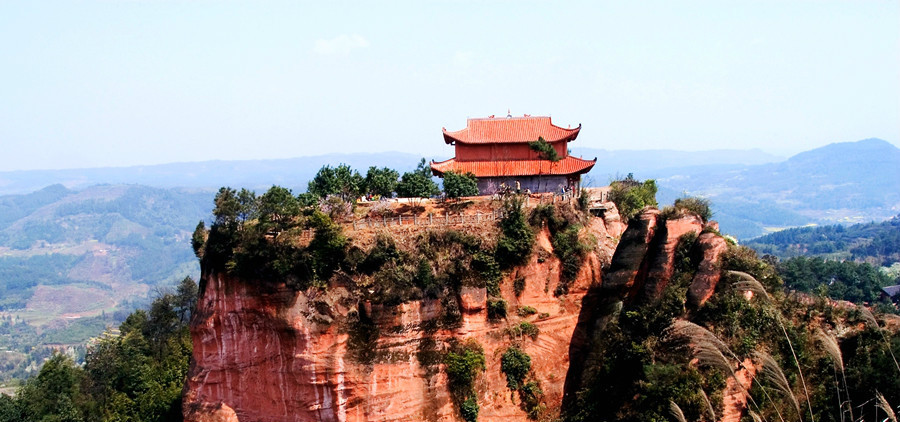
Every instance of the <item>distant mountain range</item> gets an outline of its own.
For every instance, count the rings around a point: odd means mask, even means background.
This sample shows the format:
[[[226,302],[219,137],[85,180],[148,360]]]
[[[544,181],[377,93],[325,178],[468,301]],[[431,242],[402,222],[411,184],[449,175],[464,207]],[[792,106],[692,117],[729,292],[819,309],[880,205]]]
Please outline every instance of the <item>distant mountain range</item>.
[[[863,141],[833,144],[784,159],[758,150],[717,150],[690,152],[671,150],[607,150],[575,147],[571,154],[587,158],[598,158],[598,164],[584,179],[587,185],[601,186],[630,172],[640,179],[655,178],[660,186],[659,202],[664,205],[683,195],[699,195],[710,199],[723,231],[745,240],[780,228],[823,223],[859,222],[886,219],[900,212],[900,149],[884,140],[868,139]],[[338,154],[270,160],[213,161],[112,168],[0,172],[0,195],[29,193],[53,184],[60,184],[69,189],[80,189],[99,184],[135,184],[163,188],[185,188],[210,191],[222,186],[245,187],[262,191],[275,184],[291,188],[296,192],[304,192],[307,183],[323,165],[347,164],[363,173],[370,166],[387,166],[402,172],[414,168],[421,156],[400,152]]]

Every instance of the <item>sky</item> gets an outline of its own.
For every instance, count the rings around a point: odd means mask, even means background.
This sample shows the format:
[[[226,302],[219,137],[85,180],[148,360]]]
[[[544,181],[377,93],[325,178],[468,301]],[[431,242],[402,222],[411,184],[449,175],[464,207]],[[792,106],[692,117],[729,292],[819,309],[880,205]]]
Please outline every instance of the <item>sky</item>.
[[[874,137],[900,144],[900,1],[662,1],[658,2],[444,1],[303,2],[299,1],[0,1],[0,171],[121,166],[212,160],[284,158],[332,153],[398,151],[445,159],[454,154],[441,137],[441,128],[461,130],[470,116],[550,115],[557,126],[584,125],[573,146],[608,149],[758,149],[784,156],[828,144]]]

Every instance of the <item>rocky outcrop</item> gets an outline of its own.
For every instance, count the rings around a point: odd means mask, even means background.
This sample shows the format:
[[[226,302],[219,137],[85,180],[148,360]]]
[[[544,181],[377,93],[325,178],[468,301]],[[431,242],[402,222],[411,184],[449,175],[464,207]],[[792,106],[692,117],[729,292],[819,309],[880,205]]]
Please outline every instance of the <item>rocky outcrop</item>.
[[[614,296],[625,295],[634,296],[634,287],[642,285],[649,263],[646,258],[657,229],[659,211],[651,209],[642,213],[630,223],[614,253],[609,269],[602,283],[602,288],[605,294]]]
[[[701,233],[705,225],[698,216],[686,212],[676,218],[662,219],[658,210],[647,209],[631,221],[623,234],[599,287],[589,290],[583,299],[578,324],[575,328],[569,350],[570,364],[566,381],[564,407],[574,405],[574,395],[583,385],[587,363],[591,361],[599,336],[610,322],[616,319],[620,310],[628,303],[655,303],[672,280],[675,270],[675,252],[683,235],[691,232]],[[699,248],[704,257],[692,283],[703,280],[714,288],[718,275],[717,258],[726,246],[724,240],[714,233],[702,233],[694,244],[686,245],[692,252]]]
[[[602,271],[612,253],[608,240],[613,239],[602,219],[594,219],[587,228],[598,240],[598,251],[588,255],[565,295],[555,296],[560,271],[546,230],[538,234],[537,243],[546,253],[535,253],[527,264],[512,270],[500,283],[501,296],[509,303],[509,317],[501,322],[488,321],[484,288],[464,288],[454,297],[463,320],[450,329],[438,323],[445,306],[441,300],[416,300],[396,306],[385,306],[358,301],[342,284],[334,279],[327,289],[297,291],[263,280],[242,280],[217,272],[204,270],[201,297],[192,324],[193,358],[184,401],[185,416],[187,421],[408,421],[413,420],[446,421],[461,420],[450,396],[439,353],[451,342],[474,338],[484,347],[487,370],[477,378],[475,386],[480,407],[479,421],[527,421],[517,395],[507,388],[505,375],[500,371],[500,358],[512,341],[507,328],[527,319],[541,330],[536,340],[525,338],[515,340],[531,358],[534,377],[540,384],[550,413],[559,408],[563,393],[563,384],[569,363],[568,352],[584,293],[599,286]],[[534,315],[518,316],[515,309],[528,305],[537,311]],[[524,288],[517,292],[515,285],[517,279],[524,280]]]
[[[712,296],[719,281],[721,276],[719,268],[719,255],[727,249],[727,243],[723,238],[711,232],[701,234],[697,243],[701,252],[702,258],[697,271],[687,292],[687,300],[688,304],[694,307],[700,307]]]
[[[660,225],[654,244],[652,259],[643,288],[642,297],[648,301],[654,301],[658,299],[674,274],[675,250],[682,236],[689,233],[699,234],[703,227],[703,222],[699,216],[692,214],[686,214],[676,219],[669,219]]]

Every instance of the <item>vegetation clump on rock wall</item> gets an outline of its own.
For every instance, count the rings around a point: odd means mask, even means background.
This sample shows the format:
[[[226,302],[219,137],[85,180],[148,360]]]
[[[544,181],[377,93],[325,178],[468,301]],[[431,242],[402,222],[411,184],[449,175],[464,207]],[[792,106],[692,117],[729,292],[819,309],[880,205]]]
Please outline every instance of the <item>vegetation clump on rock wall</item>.
[[[531,224],[536,228],[545,227],[549,230],[554,253],[561,261],[560,281],[554,294],[560,295],[568,292],[569,283],[575,278],[587,254],[592,251],[597,241],[588,234],[584,234],[582,230],[587,222],[588,214],[577,209],[568,203],[538,205],[532,212],[529,219]]]

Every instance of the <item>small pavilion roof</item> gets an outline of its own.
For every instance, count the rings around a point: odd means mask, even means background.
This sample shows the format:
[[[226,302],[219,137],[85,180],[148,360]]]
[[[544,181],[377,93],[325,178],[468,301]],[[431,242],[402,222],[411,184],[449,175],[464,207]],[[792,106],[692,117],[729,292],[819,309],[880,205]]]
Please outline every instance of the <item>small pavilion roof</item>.
[[[576,128],[564,128],[553,125],[550,117],[544,116],[532,117],[526,117],[476,118],[468,119],[466,128],[456,131],[443,130],[444,139],[448,145],[457,142],[468,144],[515,143],[522,143],[535,141],[542,136],[547,142],[570,141],[575,139],[580,131],[581,125]]]
[[[892,285],[890,286],[886,286],[882,289],[884,293],[888,296],[892,298],[897,295],[900,294],[900,285]]]
[[[557,162],[552,162],[548,160],[516,160],[494,161],[456,161],[455,158],[440,162],[431,162],[431,168],[434,175],[441,176],[448,171],[453,171],[459,173],[473,173],[477,178],[488,177],[504,177],[550,175],[569,175],[587,173],[595,164],[597,159],[589,160],[569,156]]]

